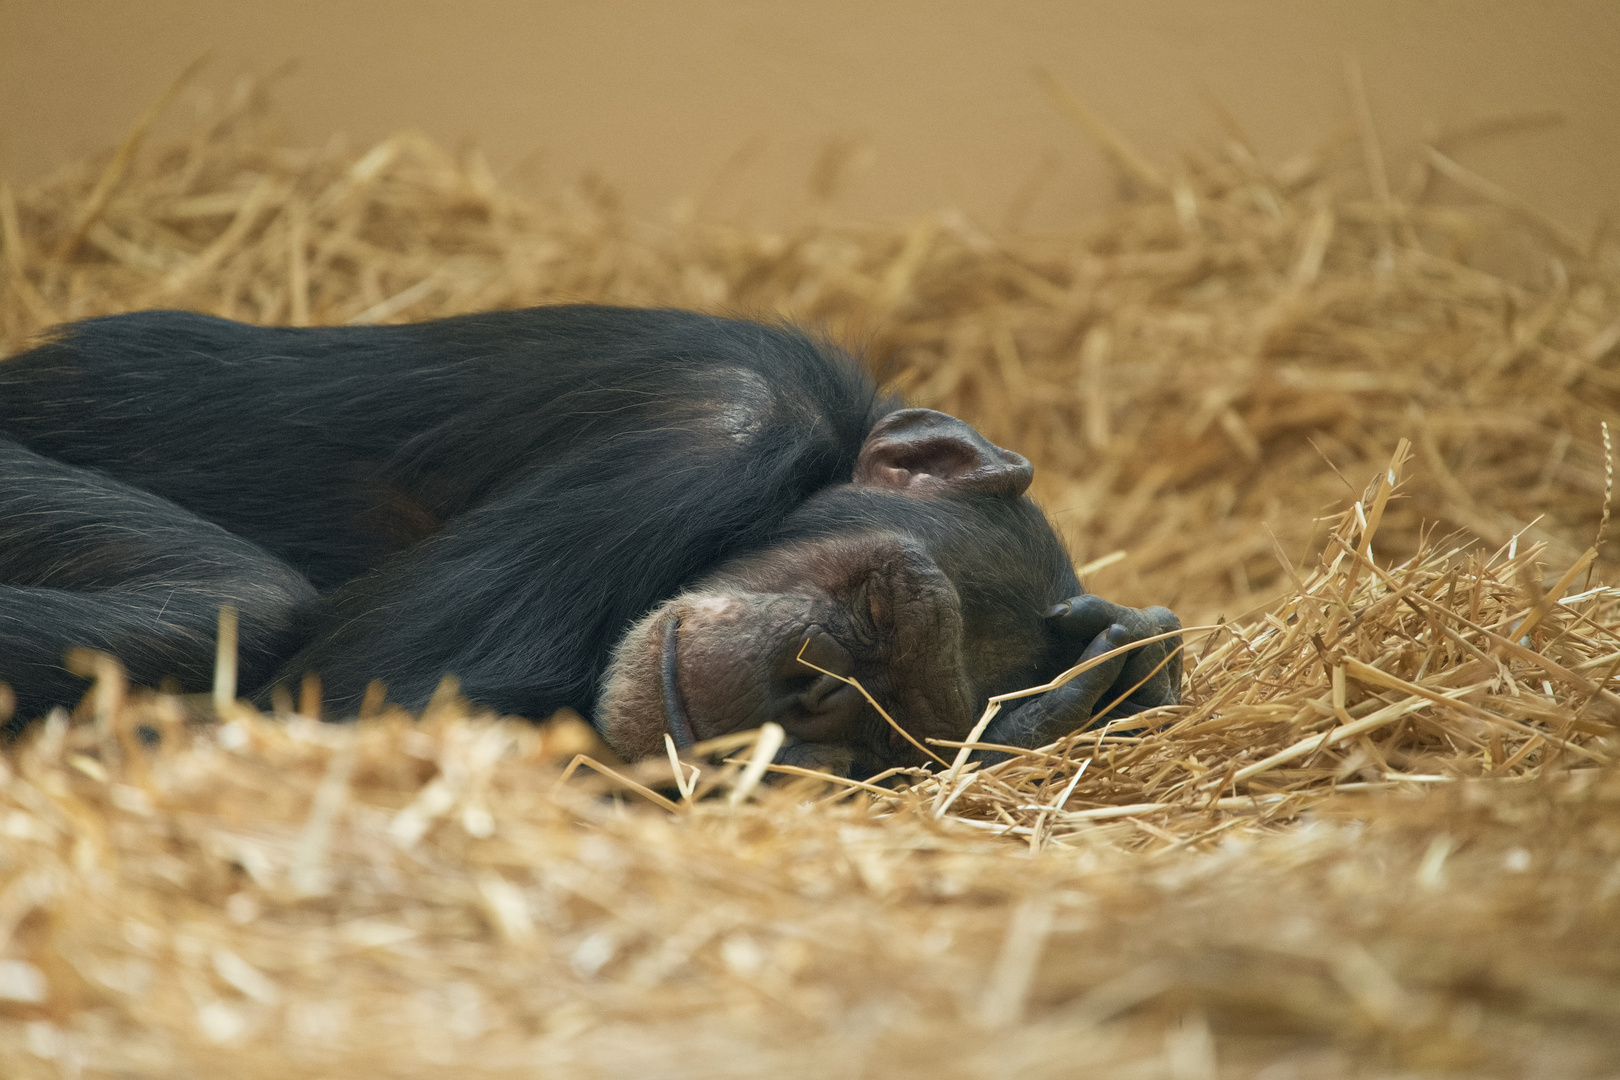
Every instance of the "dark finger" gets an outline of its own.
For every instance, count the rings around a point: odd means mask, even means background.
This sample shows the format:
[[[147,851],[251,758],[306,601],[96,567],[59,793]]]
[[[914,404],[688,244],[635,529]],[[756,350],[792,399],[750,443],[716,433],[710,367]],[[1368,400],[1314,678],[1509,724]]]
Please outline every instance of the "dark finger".
[[[1099,700],[1117,683],[1127,661],[1124,654],[1103,661],[1061,686],[998,716],[982,735],[982,741],[1028,748],[1044,745],[1089,724]],[[1124,626],[1115,624],[1096,635],[1078,662],[1093,660],[1129,641],[1131,632]]]
[[[1136,612],[1091,594],[1085,594],[1065,601],[1051,608],[1047,615],[1049,625],[1065,639],[1078,643],[1089,643],[1113,624],[1118,623],[1129,627]]]
[[[1165,639],[1161,646],[1169,653],[1169,659],[1162,670],[1163,680],[1163,689],[1158,695],[1161,704],[1179,704],[1181,697],[1184,645],[1183,639],[1179,636]],[[1167,608],[1156,606],[1145,609],[1144,613],[1153,621],[1155,634],[1181,629],[1182,625],[1178,617]]]
[[[1143,645],[1132,651],[1119,680],[1102,706],[1111,716],[1126,715],[1159,705],[1179,703],[1182,678],[1181,638],[1177,636]],[[1131,612],[1133,617],[1127,625],[1133,631],[1132,639],[1138,641],[1181,628],[1180,622],[1172,612],[1161,606]]]

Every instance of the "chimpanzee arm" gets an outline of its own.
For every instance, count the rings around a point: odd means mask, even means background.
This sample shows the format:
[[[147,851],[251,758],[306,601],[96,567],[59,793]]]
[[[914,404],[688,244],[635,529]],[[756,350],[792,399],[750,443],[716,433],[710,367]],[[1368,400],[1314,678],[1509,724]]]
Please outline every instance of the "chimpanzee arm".
[[[538,718],[566,705],[590,716],[613,645],[634,620],[722,560],[757,547],[807,494],[848,475],[874,403],[869,390],[857,401],[818,400],[791,386],[773,388],[775,399],[744,419],[724,400],[708,417],[686,406],[677,419],[648,422],[570,447],[523,477],[502,494],[454,519],[442,531],[322,601],[314,639],[282,675],[318,672],[330,703],[341,711],[356,704],[370,678],[383,679],[393,700],[412,706],[423,704],[443,674],[455,674],[470,699],[496,709]]]
[[[219,607],[228,602],[240,610],[239,671],[245,687],[262,682],[293,647],[294,606],[315,594],[303,577],[265,552],[161,498],[120,483],[96,471],[62,464],[0,437],[0,680],[12,685],[18,699],[17,721],[30,719],[54,704],[74,704],[86,685],[62,666],[64,650],[82,645],[115,654],[136,681],[151,684],[172,675],[188,690],[203,690],[211,683]]]
[[[601,445],[638,432],[704,429],[769,456],[782,454],[833,477],[816,459],[833,442],[846,480],[875,403],[871,381],[837,350],[791,329],[678,311],[565,305],[463,316],[414,325],[299,328],[253,326],[191,313],[152,311],[95,319],[65,327],[36,348],[0,364],[0,428],[12,439],[60,461],[93,468],[173,501],[284,559],[323,591],[357,578],[579,446]],[[554,477],[553,491],[617,474],[622,456],[581,460],[588,473]],[[610,511],[627,519],[657,507],[643,491]],[[741,466],[731,479],[745,484],[771,482],[769,461],[761,474]],[[680,444],[644,438],[633,453],[667,454]],[[509,519],[509,531],[553,526]]]

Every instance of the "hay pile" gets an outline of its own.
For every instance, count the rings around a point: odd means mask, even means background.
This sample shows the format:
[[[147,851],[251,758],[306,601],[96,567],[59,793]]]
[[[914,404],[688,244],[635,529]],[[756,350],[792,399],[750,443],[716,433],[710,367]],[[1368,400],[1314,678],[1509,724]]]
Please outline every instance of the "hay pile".
[[[159,304],[292,323],[402,320],[498,306],[582,299],[792,315],[868,341],[875,364],[918,402],[960,413],[1037,462],[1037,488],[1105,594],[1129,602],[1173,602],[1190,621],[1231,620],[1189,644],[1187,704],[1153,713],[1145,730],[1092,732],[982,770],[938,746],[945,767],[880,788],[800,776],[761,786],[746,742],[680,766],[562,770],[597,747],[577,721],[538,728],[475,715],[446,697],[420,722],[390,711],[342,729],[228,706],[223,726],[190,725],[175,701],[126,690],[110,671],[79,710],[4,757],[0,786],[0,1068],[7,1076],[621,1076],[1341,1076],[1440,1071],[1596,1077],[1620,1066],[1620,696],[1620,590],[1611,589],[1602,421],[1620,418],[1620,250],[1576,241],[1457,165],[1447,151],[1480,130],[1442,138],[1392,181],[1367,119],[1312,154],[1270,167],[1233,137],[1163,172],[1070,103],[1120,160],[1134,192],[1108,219],[1072,236],[992,236],[948,211],[904,225],[841,225],[827,208],[839,165],[832,154],[795,227],[774,234],[720,225],[684,209],[659,226],[627,219],[600,183],[525,199],[480,164],[406,133],[361,153],[284,146],[249,86],[172,146],[128,145],[21,192],[0,186],[0,352],[59,320]],[[142,723],[167,733],[155,748],[135,737]]]

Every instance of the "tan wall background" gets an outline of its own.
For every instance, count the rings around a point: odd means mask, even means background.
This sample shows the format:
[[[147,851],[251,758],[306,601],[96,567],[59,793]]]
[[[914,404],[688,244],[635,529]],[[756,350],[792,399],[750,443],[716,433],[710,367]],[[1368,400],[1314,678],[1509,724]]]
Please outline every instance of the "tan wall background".
[[[1563,126],[1464,152],[1465,161],[1577,230],[1620,208],[1620,3],[1615,0],[1093,0],[1089,2],[950,0],[751,2],[747,0],[456,0],[0,0],[0,172],[25,182],[76,154],[114,142],[141,108],[193,58],[212,53],[204,84],[223,89],[237,73],[300,62],[275,93],[296,136],[316,142],[339,130],[363,141],[412,125],[450,142],[474,139],[506,170],[528,159],[543,179],[567,180],[592,167],[621,187],[637,213],[662,213],[677,195],[711,190],[714,212],[771,221],[791,212],[815,154],[831,136],[860,136],[870,146],[869,167],[851,180],[842,204],[852,216],[899,215],[955,204],[986,225],[999,225],[1032,175],[1050,174],[1026,219],[1032,227],[1060,226],[1104,203],[1113,183],[1104,161],[1033,83],[1032,68],[1046,67],[1151,154],[1167,160],[1176,146],[1219,137],[1210,96],[1240,119],[1263,154],[1282,156],[1319,138],[1347,113],[1342,57],[1358,56],[1382,139],[1394,151],[1414,146],[1427,130],[1507,112],[1552,109],[1565,115]]]

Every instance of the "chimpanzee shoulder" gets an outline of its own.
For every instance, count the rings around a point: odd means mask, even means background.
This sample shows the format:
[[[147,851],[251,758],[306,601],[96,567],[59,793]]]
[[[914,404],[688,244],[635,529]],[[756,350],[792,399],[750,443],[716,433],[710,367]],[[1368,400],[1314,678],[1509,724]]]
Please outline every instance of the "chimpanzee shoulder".
[[[675,440],[708,435],[764,458],[792,458],[788,486],[800,493],[847,476],[865,432],[891,406],[846,352],[794,328],[671,310],[565,305],[471,315],[408,325],[310,328],[260,327],[187,312],[151,311],[74,323],[41,347],[0,364],[0,430],[59,461],[89,466],[177,502],[292,563],[322,590],[352,579],[588,442],[600,451],[583,476],[611,475],[623,459],[623,442],[656,443],[655,430],[681,429]]]

